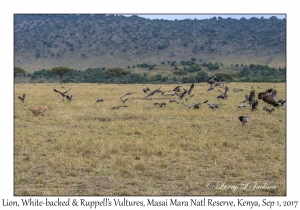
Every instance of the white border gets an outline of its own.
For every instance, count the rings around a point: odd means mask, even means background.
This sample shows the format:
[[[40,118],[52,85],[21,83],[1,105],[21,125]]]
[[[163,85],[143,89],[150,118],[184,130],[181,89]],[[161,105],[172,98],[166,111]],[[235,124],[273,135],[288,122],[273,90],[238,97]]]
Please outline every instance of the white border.
[[[248,200],[262,200],[263,198],[280,201],[289,200],[299,200],[296,193],[300,187],[298,179],[299,175],[299,141],[296,130],[298,127],[296,120],[299,113],[297,110],[297,99],[298,95],[296,91],[298,89],[297,79],[299,68],[299,16],[296,1],[272,1],[268,0],[264,1],[252,0],[251,2],[237,0],[233,1],[215,0],[210,2],[196,1],[160,1],[154,0],[146,3],[143,1],[102,1],[84,1],[79,4],[75,1],[35,1],[31,0],[23,1],[18,0],[16,1],[6,1],[2,2],[1,11],[1,46],[1,64],[2,69],[1,82],[1,130],[3,133],[1,140],[0,153],[0,165],[1,169],[0,178],[0,206],[2,206],[2,199],[20,200],[20,197],[13,197],[13,91],[13,73],[11,72],[13,68],[13,13],[98,13],[127,14],[158,13],[183,14],[192,13],[196,14],[203,13],[209,14],[244,13],[274,13],[287,14],[287,93],[289,104],[287,110],[287,196],[279,197],[244,197]],[[211,197],[220,200],[235,200],[242,197]],[[144,197],[134,197],[135,199],[147,199]],[[155,197],[155,198],[164,200],[164,197]],[[92,196],[86,198],[92,200]],[[16,209],[11,206],[10,209]]]

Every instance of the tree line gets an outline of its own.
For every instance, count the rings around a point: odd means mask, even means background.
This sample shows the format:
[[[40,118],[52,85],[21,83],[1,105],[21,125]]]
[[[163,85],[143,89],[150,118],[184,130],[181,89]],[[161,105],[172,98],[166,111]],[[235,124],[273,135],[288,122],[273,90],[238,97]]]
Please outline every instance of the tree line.
[[[176,83],[180,82],[184,83],[205,82],[212,77],[205,72],[201,70],[201,67],[197,64],[200,69],[197,72],[191,75],[188,69],[174,70],[170,75],[172,76],[164,76],[160,74],[132,73],[131,71],[120,68],[110,68],[106,69],[105,67],[97,68],[89,68],[83,71],[81,70],[71,69],[67,67],[55,67],[50,70],[43,69],[31,73],[25,72],[21,67],[14,67],[14,77],[27,78],[29,82],[50,82],[71,83],[122,83],[126,84],[139,83]],[[286,82],[286,68],[274,68],[267,65],[253,64],[248,66],[246,65],[236,73],[224,73],[218,72],[213,75],[221,78],[222,81],[257,82]],[[236,64],[235,66],[231,68],[236,68]]]

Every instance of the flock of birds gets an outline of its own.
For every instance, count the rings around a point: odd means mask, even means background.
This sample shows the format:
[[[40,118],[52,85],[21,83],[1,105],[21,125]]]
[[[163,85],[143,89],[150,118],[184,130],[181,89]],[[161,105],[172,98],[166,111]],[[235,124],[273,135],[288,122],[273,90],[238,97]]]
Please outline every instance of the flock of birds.
[[[190,104],[184,103],[194,96],[192,93],[195,85],[191,84],[189,88],[185,89],[183,86],[178,84],[173,90],[162,91],[160,87],[152,91],[151,92],[149,87],[143,88],[143,92],[146,93],[145,99],[148,99],[155,94],[159,93],[163,95],[176,96],[178,100],[174,99],[170,99],[169,102],[178,104],[180,103],[186,107],[190,108],[199,109],[202,104],[205,103],[212,109],[218,109],[220,104],[216,104],[208,103],[208,100],[198,102],[194,104]],[[278,99],[277,91],[273,88],[269,88],[268,90],[258,93],[257,99],[255,99],[255,90],[251,90],[249,96],[246,93],[245,100],[241,101],[237,108],[242,108],[247,107],[247,104],[249,104],[252,112],[253,111],[257,110],[259,100],[261,100],[273,108],[269,108],[268,106],[264,106],[262,109],[271,114],[275,111],[274,107],[278,107],[280,106],[284,108],[286,107],[286,100]],[[231,82],[220,82],[217,77],[213,77],[212,79],[207,82],[211,86],[206,90],[209,91],[214,90],[215,86],[220,86]],[[130,98],[123,98],[126,96],[137,93],[138,92],[128,92],[120,97],[122,105],[114,106],[110,109],[118,109],[121,107],[129,107],[125,103]],[[62,97],[61,99],[63,102],[65,97],[70,103],[72,101],[73,95],[69,95],[67,94],[71,89],[62,92],[55,89],[52,91],[59,93]],[[220,89],[221,94],[217,96],[217,100],[222,99],[228,100],[229,87],[225,86],[225,90],[223,93]],[[249,122],[251,115],[245,115],[243,116],[238,116],[239,121],[244,125],[245,123]],[[162,108],[167,105],[166,102],[155,102],[154,105]],[[21,95],[17,97],[24,103],[26,94]],[[95,104],[105,101],[101,98],[97,98]],[[28,109],[37,115],[37,113],[33,111],[30,109]],[[139,99],[134,102],[138,103]]]

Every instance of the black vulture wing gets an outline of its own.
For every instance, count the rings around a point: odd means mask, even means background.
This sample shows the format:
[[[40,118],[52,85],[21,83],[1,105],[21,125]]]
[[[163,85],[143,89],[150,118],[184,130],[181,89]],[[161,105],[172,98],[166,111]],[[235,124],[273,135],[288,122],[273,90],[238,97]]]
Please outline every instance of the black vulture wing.
[[[66,91],[60,94],[64,95],[68,92],[70,91],[70,89]]]
[[[258,105],[258,100],[255,100],[251,102],[251,105],[252,111],[256,110]]]
[[[244,116],[239,116],[238,118],[242,123],[244,120]]]
[[[179,85],[173,89],[173,91],[178,92],[180,92],[180,86]]]
[[[18,96],[19,100],[20,99],[23,103],[25,99],[25,94],[23,94],[22,97]]]
[[[251,101],[253,101],[255,98],[255,90],[251,90],[250,93],[248,100]]]
[[[188,92],[188,93],[190,96],[194,88],[194,84],[191,84],[190,88]]]
[[[62,94],[63,94],[63,93],[55,89],[53,89],[54,91],[59,93]]]
[[[72,95],[70,96],[66,95],[67,100],[70,102],[72,99]]]
[[[180,99],[182,99],[188,92],[188,90],[184,90],[184,92],[180,95]]]

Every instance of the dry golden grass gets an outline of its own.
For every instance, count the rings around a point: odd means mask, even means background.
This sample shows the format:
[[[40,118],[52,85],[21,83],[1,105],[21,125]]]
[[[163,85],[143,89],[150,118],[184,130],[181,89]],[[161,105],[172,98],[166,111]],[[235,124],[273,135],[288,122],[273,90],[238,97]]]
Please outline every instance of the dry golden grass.
[[[228,100],[217,100],[219,87],[209,92],[206,91],[209,85],[204,83],[195,84],[194,95],[187,103],[189,104],[207,99],[212,103],[221,103],[220,108],[212,111],[206,104],[202,104],[199,110],[187,108],[181,104],[169,103],[169,99],[177,97],[156,94],[145,101],[142,84],[131,85],[79,84],[64,84],[64,88],[57,84],[15,84],[15,92],[14,149],[14,195],[21,195],[216,195],[286,195],[286,112],[280,107],[271,115],[262,109],[265,103],[259,99],[258,111],[251,112],[249,107],[241,109],[236,108],[240,101],[244,100],[244,95],[249,93],[252,86],[256,91],[256,96],[261,91],[275,87],[281,100],[286,98],[285,84],[257,83],[233,83],[227,84],[230,90]],[[36,116],[24,107],[50,106],[52,110],[47,110],[43,116]],[[72,89],[68,93],[73,95],[73,101],[60,101],[61,96],[52,89],[62,90]],[[244,189],[220,189],[223,183],[231,186],[249,182],[248,190]],[[124,97],[129,99],[124,106],[116,110],[110,108],[121,104],[120,96],[137,90],[137,93]],[[249,190],[255,183],[276,186],[276,189],[259,189]],[[236,117],[247,114],[252,114],[251,121],[243,125]],[[149,85],[151,91],[161,86],[161,90],[172,90],[176,85]],[[168,103],[162,108],[153,105],[155,101]],[[16,98],[26,92],[25,103]],[[96,98],[103,98],[104,102],[95,104]],[[233,92],[234,87],[244,91]],[[182,85],[188,89],[189,84]],[[134,102],[139,99],[139,103]]]

